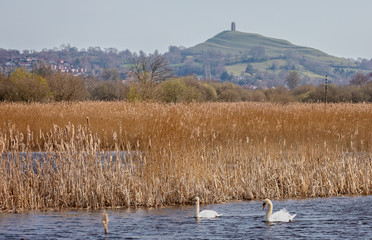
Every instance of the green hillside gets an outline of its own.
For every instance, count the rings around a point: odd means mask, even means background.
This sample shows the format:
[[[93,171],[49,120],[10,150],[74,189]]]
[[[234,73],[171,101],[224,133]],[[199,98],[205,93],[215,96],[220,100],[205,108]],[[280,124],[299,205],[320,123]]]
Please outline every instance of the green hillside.
[[[340,65],[342,66],[350,64],[347,59],[335,57],[327,54],[319,50],[312,48],[294,45],[288,41],[284,40],[267,37],[257,34],[240,32],[238,31],[224,31],[202,43],[188,49],[188,52],[192,54],[198,54],[204,51],[211,50],[219,51],[224,54],[230,54],[237,55],[249,52],[252,48],[263,47],[265,50],[267,56],[271,58],[276,57],[284,56],[287,50],[291,50],[297,54],[310,59],[319,60],[326,62],[333,65]]]
[[[290,71],[296,70],[302,78],[302,84],[319,84],[327,74],[329,80],[335,83],[345,84],[352,75],[363,70],[358,68],[356,63],[347,59],[333,56],[319,50],[313,48],[295,45],[285,40],[267,37],[257,34],[234,31],[223,31],[204,42],[183,50],[183,55],[186,60],[177,66],[181,75],[193,73],[199,75],[201,78],[210,76],[214,79],[219,79],[223,70],[233,77],[228,80],[242,85],[247,84],[256,85],[258,82],[265,87],[274,86],[281,82],[284,83],[285,74]],[[251,71],[246,70],[248,65]]]

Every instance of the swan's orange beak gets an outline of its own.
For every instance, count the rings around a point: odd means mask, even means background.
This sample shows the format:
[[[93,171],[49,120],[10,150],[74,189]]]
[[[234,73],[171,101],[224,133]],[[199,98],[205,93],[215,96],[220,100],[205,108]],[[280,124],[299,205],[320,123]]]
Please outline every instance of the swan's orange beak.
[[[262,210],[264,210],[266,205],[267,204],[263,203],[263,207]]]

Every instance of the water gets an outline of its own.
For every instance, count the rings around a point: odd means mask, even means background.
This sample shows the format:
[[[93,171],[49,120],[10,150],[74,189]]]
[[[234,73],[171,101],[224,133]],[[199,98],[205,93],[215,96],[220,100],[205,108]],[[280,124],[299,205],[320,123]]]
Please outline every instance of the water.
[[[102,167],[106,166],[108,162],[122,161],[123,165],[129,164],[125,162],[129,160],[135,161],[137,165],[143,164],[143,161],[139,160],[139,156],[141,156],[142,152],[130,151],[101,151],[103,152],[98,152],[92,155],[86,152],[35,152],[18,152],[14,153],[10,152],[0,153],[0,161],[4,160],[9,162],[14,161],[18,161],[23,164],[25,173],[27,169],[32,169],[36,174],[42,168],[46,165],[50,164],[57,173],[58,169],[55,161],[60,158],[71,158],[71,155],[76,158],[85,159],[83,158],[94,157],[99,161],[101,161]]]
[[[109,220],[109,234],[105,236],[101,221],[102,211],[90,211],[86,210],[49,212],[35,212],[23,214],[0,213],[0,239],[147,239],[372,239],[372,196],[363,197],[343,197],[277,201],[273,201],[275,211],[285,207],[292,214],[297,214],[294,222],[269,224],[263,222],[264,213],[261,201],[243,201],[201,206],[201,209],[212,209],[224,215],[215,219],[197,220],[193,218],[194,210],[193,206],[173,207],[149,210],[145,209],[129,210],[108,210]]]

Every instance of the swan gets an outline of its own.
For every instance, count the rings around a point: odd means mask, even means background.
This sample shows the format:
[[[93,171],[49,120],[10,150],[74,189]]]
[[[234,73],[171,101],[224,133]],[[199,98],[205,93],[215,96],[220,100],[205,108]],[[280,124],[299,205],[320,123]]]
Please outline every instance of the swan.
[[[292,215],[290,215],[288,211],[286,209],[282,209],[279,211],[272,214],[273,205],[271,201],[269,199],[265,199],[263,202],[263,211],[267,203],[268,207],[265,218],[266,223],[267,222],[287,222],[292,221],[296,214]]]
[[[222,216],[215,211],[211,210],[204,210],[200,212],[199,213],[200,205],[200,201],[199,197],[196,197],[195,200],[195,217],[198,218],[213,218]]]

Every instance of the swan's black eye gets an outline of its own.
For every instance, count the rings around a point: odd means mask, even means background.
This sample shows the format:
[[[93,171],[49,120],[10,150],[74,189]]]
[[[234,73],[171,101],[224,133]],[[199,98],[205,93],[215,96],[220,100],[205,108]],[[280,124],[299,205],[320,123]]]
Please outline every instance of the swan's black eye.
[[[263,206],[267,205],[265,204],[267,203],[263,203]]]

